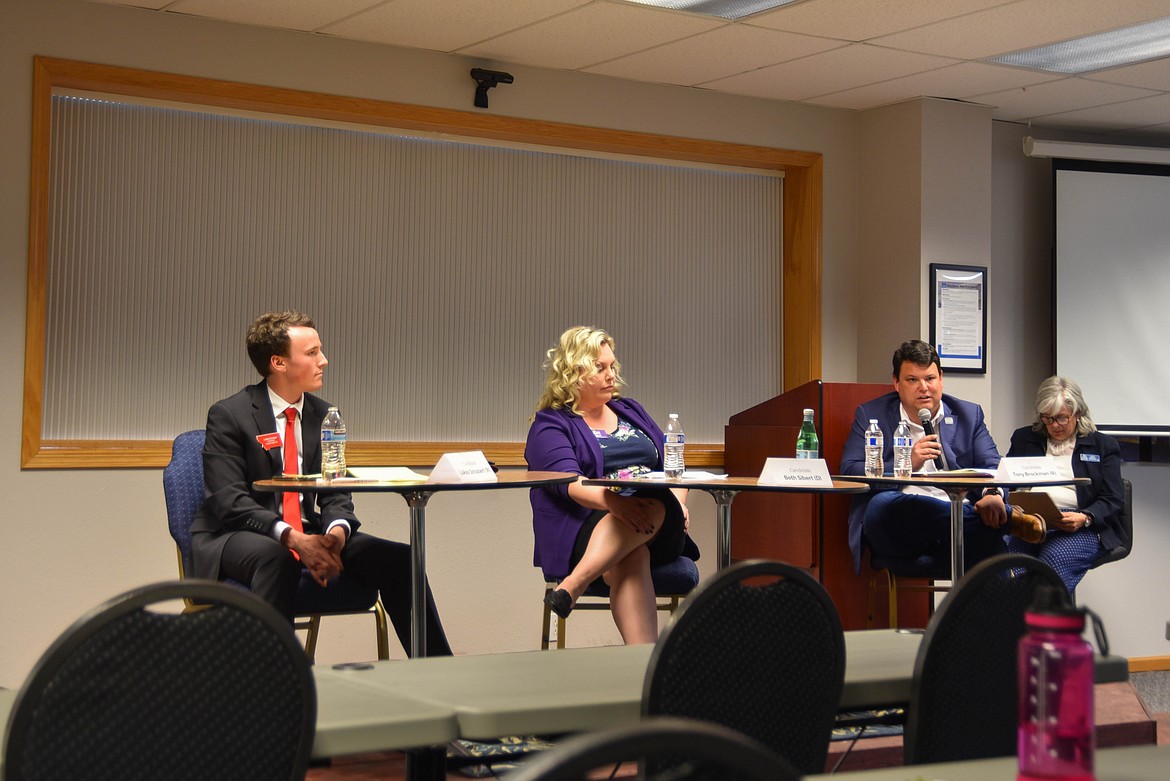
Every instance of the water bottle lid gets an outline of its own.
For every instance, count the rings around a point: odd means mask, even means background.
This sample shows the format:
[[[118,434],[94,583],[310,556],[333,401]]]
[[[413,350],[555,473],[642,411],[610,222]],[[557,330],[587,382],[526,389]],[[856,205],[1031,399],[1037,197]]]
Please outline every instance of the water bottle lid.
[[[1039,587],[1031,605],[1025,613],[1025,621],[1028,628],[1053,631],[1083,632],[1086,620],[1085,610],[1070,604],[1065,593],[1054,586],[1044,585]]]
[[[668,413],[668,418],[672,419],[676,419],[678,418],[678,414],[676,413]]]

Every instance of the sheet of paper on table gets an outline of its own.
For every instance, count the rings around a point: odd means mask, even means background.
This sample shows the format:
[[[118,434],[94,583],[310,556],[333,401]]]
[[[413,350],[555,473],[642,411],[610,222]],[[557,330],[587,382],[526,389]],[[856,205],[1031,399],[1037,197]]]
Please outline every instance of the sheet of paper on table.
[[[363,466],[361,467],[348,467],[347,472],[349,477],[361,480],[373,480],[385,482],[421,482],[426,480],[427,476],[416,472],[406,467],[382,466]]]

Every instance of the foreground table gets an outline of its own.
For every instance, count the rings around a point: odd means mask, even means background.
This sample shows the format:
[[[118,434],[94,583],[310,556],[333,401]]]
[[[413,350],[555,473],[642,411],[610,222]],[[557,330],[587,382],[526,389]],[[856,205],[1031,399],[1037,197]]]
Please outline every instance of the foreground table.
[[[1016,781],[1018,766],[1015,756],[1000,758],[864,770],[827,775],[804,776],[805,781],[911,781],[918,779],[933,781]],[[1143,745],[1099,750],[1095,758],[1095,781],[1163,781],[1170,776],[1170,746]]]
[[[843,476],[837,479],[857,481],[873,486],[889,486],[898,487],[913,486],[939,488],[947,494],[950,502],[951,540],[951,583],[957,583],[964,573],[963,504],[967,492],[977,490],[981,493],[984,488],[1003,488],[1007,489],[1064,485],[1081,485],[1090,483],[1089,478],[1075,478],[1056,480],[998,480],[989,476],[946,473],[925,473],[906,478],[897,478],[890,476],[873,477],[857,476]]]
[[[312,752],[314,759],[392,749],[412,749],[443,745],[459,737],[458,722],[452,708],[390,691],[369,687],[359,680],[342,675],[328,677],[330,668],[317,666],[313,668],[317,691],[317,717]]]
[[[302,493],[352,493],[369,492],[396,493],[403,496],[410,510],[410,535],[412,587],[411,634],[410,655],[415,658],[426,656],[426,612],[425,608],[426,578],[425,512],[428,501],[435,493],[452,491],[493,490],[561,484],[575,481],[578,476],[570,473],[552,472],[506,471],[496,475],[497,479],[491,482],[463,483],[414,481],[391,481],[345,478],[328,482],[318,479],[304,479],[300,480],[274,479],[256,481],[253,486],[258,490],[268,492],[296,491]]]
[[[320,696],[343,701],[350,691],[364,699],[379,692],[389,697],[422,702],[454,712],[459,737],[483,740],[511,734],[543,734],[584,731],[639,720],[643,685],[653,645],[620,646],[377,662],[364,669],[335,669],[319,666],[314,672]],[[840,706],[842,710],[903,706],[910,700],[914,663],[923,634],[889,629],[845,632],[847,664]],[[1124,658],[1113,656],[1097,661],[1097,682],[1127,681],[1128,665]],[[366,745],[362,751],[403,747],[389,731],[380,736],[381,745]],[[329,728],[337,739],[347,730],[319,716],[319,728]],[[402,718],[406,713],[398,710],[386,718]]]
[[[833,478],[832,486],[785,485],[761,484],[756,477],[727,477],[712,480],[672,479],[663,478],[653,479],[645,478],[621,480],[617,479],[586,479],[582,484],[629,488],[667,488],[703,490],[712,496],[716,504],[717,530],[717,568],[722,569],[730,564],[731,540],[731,505],[737,494],[745,492],[798,493],[862,493],[870,489],[867,485],[849,478]]]

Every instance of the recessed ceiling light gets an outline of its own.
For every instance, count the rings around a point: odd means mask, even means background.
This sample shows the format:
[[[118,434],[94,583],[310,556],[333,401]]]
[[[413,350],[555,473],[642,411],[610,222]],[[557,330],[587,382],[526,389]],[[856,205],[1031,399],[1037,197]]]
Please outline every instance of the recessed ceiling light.
[[[791,3],[797,0],[629,0],[639,4],[671,9],[687,11],[732,20],[736,20],[757,13]]]
[[[986,62],[1017,66],[1036,70],[1067,74],[1079,74],[1164,57],[1170,55],[1170,17],[1137,25],[990,58]]]

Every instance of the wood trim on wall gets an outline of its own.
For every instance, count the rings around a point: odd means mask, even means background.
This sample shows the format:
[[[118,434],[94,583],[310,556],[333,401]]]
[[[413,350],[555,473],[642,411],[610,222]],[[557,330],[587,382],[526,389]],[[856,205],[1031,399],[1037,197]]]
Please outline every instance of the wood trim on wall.
[[[783,171],[783,288],[782,299],[783,391],[820,377],[821,349],[822,154],[815,153],[523,119],[140,70],[37,56],[34,60],[27,303],[21,464],[23,468],[157,468],[169,462],[171,441],[41,440],[45,358],[46,284],[48,241],[51,96],[55,88],[76,89],[201,105],[564,148]],[[523,443],[357,442],[350,445],[354,464],[432,465],[444,451],[479,449],[500,466],[523,466]],[[723,460],[722,443],[687,445],[688,464],[719,467]]]

